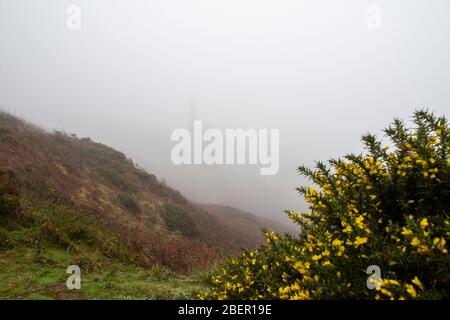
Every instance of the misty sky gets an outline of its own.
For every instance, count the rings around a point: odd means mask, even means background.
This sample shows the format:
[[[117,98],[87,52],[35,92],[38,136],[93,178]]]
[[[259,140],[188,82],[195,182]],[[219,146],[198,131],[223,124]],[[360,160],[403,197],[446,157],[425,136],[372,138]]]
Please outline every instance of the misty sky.
[[[56,128],[104,143],[121,151],[194,201],[229,205],[276,219],[284,219],[283,209],[305,209],[305,205],[294,188],[307,182],[295,172],[298,165],[361,151],[360,135],[368,131],[378,133],[395,117],[408,118],[416,108],[426,107],[448,116],[450,109],[450,0],[392,0],[386,1],[338,0],[125,0],[0,0],[0,107],[48,129]],[[191,128],[193,119],[202,121],[208,128],[280,129],[280,170],[276,176],[259,176],[259,166],[174,166],[170,160],[171,134],[177,128]],[[81,9],[81,29],[71,31],[67,26],[67,9],[72,3]],[[374,6],[379,9],[379,25],[367,24]]]

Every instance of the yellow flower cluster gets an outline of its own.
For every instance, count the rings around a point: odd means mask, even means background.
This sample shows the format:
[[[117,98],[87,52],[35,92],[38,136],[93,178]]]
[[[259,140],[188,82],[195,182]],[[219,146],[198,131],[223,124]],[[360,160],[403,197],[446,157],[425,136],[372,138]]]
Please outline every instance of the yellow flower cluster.
[[[418,294],[418,291],[423,291],[425,289],[422,283],[416,275],[411,281],[411,283],[407,283],[401,284],[398,280],[392,279],[380,279],[380,286],[376,289],[379,293],[374,297],[377,299],[404,300],[408,298],[417,298]]]

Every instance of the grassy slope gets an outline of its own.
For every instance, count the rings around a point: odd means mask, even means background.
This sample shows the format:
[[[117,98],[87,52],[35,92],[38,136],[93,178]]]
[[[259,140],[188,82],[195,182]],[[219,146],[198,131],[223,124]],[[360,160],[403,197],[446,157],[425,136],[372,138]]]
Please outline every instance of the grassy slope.
[[[219,248],[208,243],[209,235],[192,223],[195,216],[208,219],[201,211],[193,212],[191,205],[180,193],[162,184],[153,176],[138,168],[122,154],[101,144],[60,133],[51,134],[4,113],[0,114],[0,298],[7,299],[156,299],[195,298],[194,292],[202,285],[192,271],[213,264],[219,256],[217,252],[228,250],[226,242],[219,243]],[[82,290],[68,290],[65,285],[67,277],[66,268],[73,264],[80,266],[82,273]],[[215,220],[210,223],[216,229],[222,228]]]
[[[114,299],[118,298],[149,299],[195,298],[194,291],[204,286],[199,273],[193,274],[195,270],[207,270],[229,252],[238,252],[241,247],[251,247],[258,244],[246,231],[226,224],[203,208],[192,204],[179,193],[160,182],[152,175],[137,167],[121,153],[101,144],[60,132],[48,133],[7,114],[0,113],[0,298],[15,299],[42,299],[46,298],[69,299]],[[79,292],[65,289],[66,267],[73,264],[80,266],[82,273],[82,288]]]
[[[160,264],[175,271],[186,272],[200,266],[204,267],[215,263],[227,252],[237,252],[243,244],[235,241],[229,228],[222,224],[214,217],[191,203],[178,192],[161,183],[155,176],[138,167],[122,153],[86,138],[80,139],[75,136],[59,132],[50,133],[35,127],[5,113],[0,114],[0,179],[14,186],[19,192],[19,197],[21,201],[30,195],[40,200],[49,199],[54,202],[63,204],[101,221],[118,235],[121,241],[132,250],[134,254],[149,265]]]
[[[200,273],[192,273],[188,276],[178,275],[159,265],[149,267],[120,242],[116,234],[98,220],[62,205],[58,205],[48,202],[30,200],[23,203],[19,211],[2,216],[0,231],[0,299],[188,299],[195,298],[195,292],[202,288],[203,282]],[[66,271],[67,267],[74,264],[80,266],[82,281],[81,290],[68,290],[65,285],[68,275]]]

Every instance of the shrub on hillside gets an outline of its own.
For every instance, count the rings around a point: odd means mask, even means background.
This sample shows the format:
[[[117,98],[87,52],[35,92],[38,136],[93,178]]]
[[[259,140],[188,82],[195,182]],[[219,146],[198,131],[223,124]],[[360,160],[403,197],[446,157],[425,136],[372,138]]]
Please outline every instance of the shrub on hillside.
[[[163,209],[162,217],[167,227],[170,231],[174,231],[186,236],[195,236],[198,232],[195,223],[190,215],[185,208],[174,203],[168,202]]]
[[[0,180],[0,223],[1,223],[10,218],[15,217],[19,213],[20,209],[20,204],[19,199],[17,195],[17,191],[10,186],[4,182]]]
[[[450,235],[450,173],[449,169],[450,137],[450,128],[445,117],[437,117],[426,111],[416,111],[413,118],[414,128],[408,128],[403,121],[396,120],[384,132],[393,144],[390,149],[370,133],[361,138],[368,152],[358,155],[350,154],[341,159],[331,160],[326,164],[318,161],[314,170],[300,166],[300,173],[311,179],[315,186],[303,187],[298,189],[309,204],[309,210],[303,213],[288,211],[290,218],[301,227],[298,237],[284,236],[271,232],[264,233],[268,243],[256,251],[245,252],[238,258],[229,260],[219,272],[211,278],[211,290],[199,296],[206,299],[420,299],[450,298],[450,261],[447,245]],[[382,278],[368,277],[367,268],[373,265],[379,266]],[[370,283],[376,286],[374,290],[369,290]]]
[[[118,199],[121,206],[135,214],[138,214],[141,210],[138,202],[134,196],[130,194],[126,193],[121,193],[119,194],[118,195]]]

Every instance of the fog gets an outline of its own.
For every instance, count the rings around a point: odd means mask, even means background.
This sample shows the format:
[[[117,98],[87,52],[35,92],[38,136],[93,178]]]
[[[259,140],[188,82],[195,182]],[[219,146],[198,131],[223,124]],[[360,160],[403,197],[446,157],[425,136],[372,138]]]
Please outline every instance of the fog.
[[[323,160],[362,150],[359,137],[368,131],[378,133],[395,117],[409,118],[415,108],[429,108],[440,114],[450,114],[450,2],[446,0],[400,0],[394,1],[366,0],[138,0],[0,0],[0,107],[48,129],[59,129],[109,145],[125,153],[137,163],[196,202],[225,204],[285,222],[284,209],[304,210],[306,205],[294,188],[309,183],[295,172],[299,164],[312,165],[315,160]],[[258,165],[175,165],[171,160],[171,133],[178,128],[192,129],[194,120],[202,120],[205,127],[222,130],[238,128],[280,129],[280,167],[277,175],[261,176]],[[80,9],[79,28],[70,28],[71,4]]]

